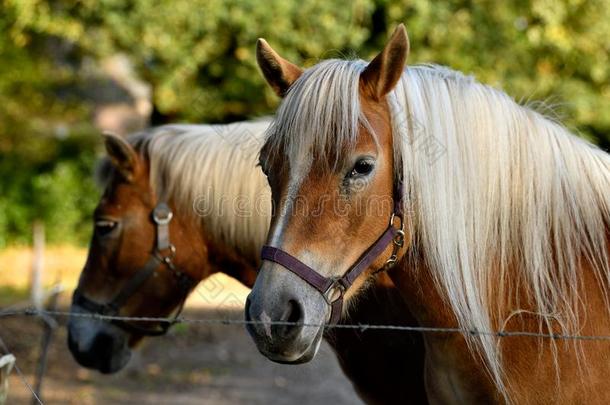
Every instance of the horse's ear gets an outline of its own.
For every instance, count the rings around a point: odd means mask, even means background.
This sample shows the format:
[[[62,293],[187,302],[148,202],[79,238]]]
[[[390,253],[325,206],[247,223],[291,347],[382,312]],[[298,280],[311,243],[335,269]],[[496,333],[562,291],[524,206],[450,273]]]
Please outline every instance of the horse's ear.
[[[127,181],[132,181],[133,179],[138,159],[136,150],[122,137],[116,134],[108,132],[104,132],[103,135],[105,147],[113,165]]]
[[[283,97],[286,93],[288,89],[300,76],[303,72],[301,68],[286,60],[277,54],[264,39],[259,38],[257,42],[256,55],[258,64],[265,78],[270,85],[279,96]]]
[[[399,80],[403,72],[409,50],[409,42],[405,26],[401,23],[395,30],[390,39],[382,51],[372,60],[361,74],[360,79],[361,87],[367,95],[371,96],[374,100],[380,100],[393,89]]]

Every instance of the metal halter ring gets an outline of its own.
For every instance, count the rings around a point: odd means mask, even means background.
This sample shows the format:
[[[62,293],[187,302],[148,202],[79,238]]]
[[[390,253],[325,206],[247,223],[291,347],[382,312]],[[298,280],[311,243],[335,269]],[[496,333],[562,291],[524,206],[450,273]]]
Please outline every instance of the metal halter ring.
[[[385,269],[390,268],[396,263],[398,259],[397,254],[392,254],[391,256],[386,262],[384,267]]]
[[[332,303],[342,298],[347,290],[346,286],[342,282],[341,284],[341,279],[337,278],[328,288],[322,295],[325,300],[326,300],[327,304],[332,305]],[[333,300],[333,296],[336,289],[340,292],[337,298]]]
[[[393,240],[394,245],[398,247],[398,248],[402,248],[404,245],[405,238],[405,234],[403,230],[402,229],[396,231],[396,234]]]
[[[164,261],[166,262],[170,261],[175,257],[176,253],[176,249],[174,245],[172,244],[170,244],[169,249],[169,254],[164,257]]]
[[[389,222],[389,226],[393,226],[394,220],[397,216],[400,220],[400,227],[399,231],[403,233],[404,236],[404,224],[403,220],[401,216],[397,215],[393,212],[391,215]]]
[[[160,210],[158,205],[153,212],[153,220],[154,220],[156,224],[163,225],[167,225],[172,220],[173,216],[173,212],[169,210],[167,212],[167,216],[163,217],[158,216]]]
[[[404,229],[404,223],[402,217],[392,213],[389,223],[390,226],[393,226],[395,217],[396,218],[397,216],[400,220],[400,229],[396,230],[394,237],[392,241],[394,246],[393,251],[390,257],[386,262],[384,267],[387,268],[392,267],[398,260],[398,252],[404,245],[405,236]]]

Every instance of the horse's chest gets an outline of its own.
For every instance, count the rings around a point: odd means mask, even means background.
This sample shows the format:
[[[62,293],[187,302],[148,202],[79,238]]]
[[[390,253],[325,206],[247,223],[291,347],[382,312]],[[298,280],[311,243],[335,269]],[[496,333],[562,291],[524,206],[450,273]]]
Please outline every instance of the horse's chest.
[[[484,371],[471,357],[468,351],[454,350],[453,345],[443,339],[434,339],[434,343],[426,342],[426,359],[425,366],[426,390],[431,404],[469,404],[496,403],[498,398],[496,390]],[[464,357],[464,353],[469,354]],[[455,339],[446,339],[450,341]]]

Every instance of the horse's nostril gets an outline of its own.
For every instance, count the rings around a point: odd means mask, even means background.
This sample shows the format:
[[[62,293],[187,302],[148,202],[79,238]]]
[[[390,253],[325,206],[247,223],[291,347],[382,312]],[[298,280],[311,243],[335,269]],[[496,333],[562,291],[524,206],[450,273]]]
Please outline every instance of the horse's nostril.
[[[254,336],[265,336],[269,338],[272,336],[281,340],[290,340],[296,337],[303,328],[304,314],[303,307],[297,300],[291,299],[285,301],[280,306],[278,301],[265,310],[261,310],[255,299],[253,299],[249,295],[246,300],[244,310],[245,314],[246,328],[249,333]]]
[[[302,321],[302,311],[300,306],[297,301],[293,300],[289,300],[288,305],[289,305],[288,310],[288,316],[286,319],[287,322],[293,323],[297,323]]]
[[[301,331],[303,320],[303,311],[299,303],[295,300],[289,300],[285,309],[279,321],[284,324],[279,324],[272,328],[276,335],[286,339],[292,339]]]
[[[95,338],[91,348],[91,352],[95,353],[102,356],[102,357],[107,356],[112,356],[113,350],[114,352],[114,347],[115,343],[113,337],[105,333],[99,333]]]

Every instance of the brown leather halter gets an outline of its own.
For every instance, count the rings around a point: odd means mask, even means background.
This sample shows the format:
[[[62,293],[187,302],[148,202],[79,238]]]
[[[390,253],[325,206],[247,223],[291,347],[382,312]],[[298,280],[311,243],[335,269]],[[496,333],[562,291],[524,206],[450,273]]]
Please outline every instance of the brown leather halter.
[[[383,233],[360,257],[346,272],[342,277],[325,277],[295,257],[281,249],[267,245],[262,247],[261,256],[262,260],[267,260],[277,263],[298,276],[320,292],[331,309],[330,324],[336,324],[341,316],[345,292],[349,289],[358,276],[364,272],[391,243],[393,244],[393,251],[391,256],[380,270],[381,271],[389,269],[396,263],[398,252],[404,244],[404,225],[402,217],[402,187],[399,186],[395,192],[399,197],[394,204],[394,210],[389,221],[389,225]],[[394,228],[394,218],[400,219],[400,229]],[[334,299],[335,291],[338,291],[338,297]]]
[[[180,294],[183,298],[172,320],[159,322],[158,327],[154,328],[147,328],[119,319],[113,319],[109,321],[125,331],[145,336],[159,336],[165,334],[172,325],[176,323],[185,303],[187,297],[191,290],[197,283],[191,276],[177,269],[173,262],[176,251],[175,246],[170,242],[169,229],[169,224],[174,214],[166,203],[160,201],[154,209],[151,216],[156,228],[156,244],[146,264],[131,277],[115,297],[110,302],[103,304],[98,303],[87,298],[78,288],[74,291],[72,303],[81,307],[93,313],[106,316],[118,316],[121,309],[128,301],[145,283],[162,264],[170,270],[175,278]],[[168,252],[167,256],[162,254]]]

